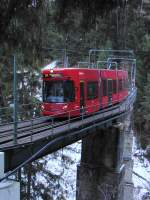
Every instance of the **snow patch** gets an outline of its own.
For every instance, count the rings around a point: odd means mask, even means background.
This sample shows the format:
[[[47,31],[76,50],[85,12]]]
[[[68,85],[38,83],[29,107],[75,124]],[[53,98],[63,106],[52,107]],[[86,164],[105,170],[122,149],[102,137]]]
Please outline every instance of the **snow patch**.
[[[137,149],[136,144],[134,139],[133,152],[133,159],[134,163],[133,170],[133,175],[134,191],[134,200],[149,200],[150,198],[150,162],[144,157],[145,151],[144,151],[141,149]]]

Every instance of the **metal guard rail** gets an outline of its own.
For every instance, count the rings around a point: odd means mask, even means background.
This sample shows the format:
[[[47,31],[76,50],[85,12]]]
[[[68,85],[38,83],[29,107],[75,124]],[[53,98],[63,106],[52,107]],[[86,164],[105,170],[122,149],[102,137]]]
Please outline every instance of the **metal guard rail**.
[[[81,114],[81,116],[72,118],[70,117],[71,113],[71,112],[78,111],[79,111],[79,109],[73,110],[67,112],[68,114],[67,113],[68,118],[62,122],[55,123],[55,118],[56,118],[59,116],[57,115],[50,116],[37,118],[34,119],[34,118],[30,120],[21,121],[17,121],[18,127],[16,134],[18,134],[19,129],[23,128],[30,127],[30,131],[31,141],[32,143],[32,135],[34,131],[33,132],[34,125],[38,125],[39,123],[46,122],[46,120],[48,120],[52,123],[50,124],[45,125],[45,127],[48,127],[50,131],[53,130],[57,126],[61,125],[68,124],[69,127],[71,125],[69,124],[78,119],[79,120],[83,120],[84,118],[92,115],[92,116],[104,113],[114,109],[115,107],[116,109],[119,105],[117,104],[113,105],[115,106],[109,107],[91,114],[86,113],[85,110],[90,108],[92,109],[96,109],[98,105],[90,106],[85,108]],[[1,128],[0,133],[0,138],[8,137],[13,135],[13,123],[14,125],[13,121],[11,124],[6,124],[7,128],[8,129],[4,132],[7,134],[2,135],[3,127],[4,126],[0,125]],[[106,106],[104,103],[102,106]],[[64,114],[64,112],[63,112],[59,114]],[[133,91],[135,92],[136,90],[134,89]],[[17,135],[15,136],[21,136],[19,135],[21,134]],[[127,99],[129,99],[130,95],[129,96]],[[122,103],[119,104],[121,105]],[[113,103],[115,103],[114,101]],[[129,101],[130,103],[130,100]],[[66,112],[65,113],[66,115]]]
[[[33,160],[40,154],[48,148],[50,148],[48,147],[52,145],[56,146],[55,145],[58,141],[59,139],[59,141],[65,138],[66,137],[68,137],[68,135],[64,136],[62,136],[58,138],[56,138],[53,140],[49,142],[42,148],[28,159],[12,171],[8,173],[5,177],[1,178],[0,181],[1,182],[9,177],[18,171],[19,169],[27,164]],[[138,89],[134,88],[127,101],[125,105],[125,111],[127,112],[117,115],[119,116],[116,116],[110,119],[114,119],[115,119],[132,111],[130,111],[130,106],[132,106],[134,102],[136,97],[137,90]],[[81,130],[77,133],[71,133],[69,134],[69,138],[71,138],[71,136],[75,136],[76,138],[76,140],[81,139],[81,138],[78,138],[78,136],[80,133],[81,132],[86,130],[84,129],[89,130],[89,127],[87,127],[82,130]],[[103,124],[107,122],[105,121],[109,121],[111,120],[109,119],[106,120],[99,123]],[[91,126],[97,127],[96,123]],[[82,138],[85,137],[86,135],[85,133],[82,137]]]

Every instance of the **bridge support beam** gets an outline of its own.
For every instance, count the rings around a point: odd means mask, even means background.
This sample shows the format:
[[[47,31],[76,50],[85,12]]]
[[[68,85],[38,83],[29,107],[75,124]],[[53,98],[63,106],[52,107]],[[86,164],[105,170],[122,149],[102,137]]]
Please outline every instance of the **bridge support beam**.
[[[131,190],[134,188],[130,187],[130,197],[126,198],[127,187],[125,179],[128,175],[128,182],[129,178],[132,186],[132,174],[127,173],[128,169],[126,171],[126,166],[129,168],[132,168],[131,163],[127,165],[126,161],[124,160],[127,146],[133,146],[128,144],[125,130],[119,127],[111,126],[111,127],[98,130],[93,134],[86,138],[82,140],[82,149],[81,162],[78,167],[77,176],[77,188],[76,199],[79,200],[123,200],[127,199],[129,200],[133,200]]]

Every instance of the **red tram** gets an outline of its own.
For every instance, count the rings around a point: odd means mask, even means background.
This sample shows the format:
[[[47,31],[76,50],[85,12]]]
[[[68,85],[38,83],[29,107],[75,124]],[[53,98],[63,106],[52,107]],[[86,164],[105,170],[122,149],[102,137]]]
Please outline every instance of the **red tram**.
[[[60,117],[64,117],[70,115],[70,117],[75,116],[79,116],[84,109],[85,113],[88,114],[93,113],[97,111],[106,107],[111,106],[118,103],[122,101],[127,97],[128,93],[128,74],[126,70],[120,69],[106,69],[74,68],[56,68],[52,69],[46,69],[42,71],[43,79],[43,102],[41,107],[42,111],[42,114],[46,116],[51,115],[49,116],[55,115]]]

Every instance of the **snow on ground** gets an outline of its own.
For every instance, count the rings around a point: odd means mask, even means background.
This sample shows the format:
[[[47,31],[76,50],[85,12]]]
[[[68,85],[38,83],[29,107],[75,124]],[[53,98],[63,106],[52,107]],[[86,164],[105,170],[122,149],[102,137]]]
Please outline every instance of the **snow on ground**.
[[[51,172],[57,175],[58,175],[62,174],[62,178],[60,182],[59,182],[64,191],[67,200],[75,200],[76,194],[76,183],[77,167],[78,163],[79,165],[81,154],[81,142],[78,142],[68,146],[62,150],[59,150],[57,156],[50,157],[50,158],[48,161],[48,163],[47,168],[51,170]],[[57,199],[57,195],[56,193],[56,197]],[[55,197],[54,198],[55,200]]]
[[[57,175],[61,175],[61,178],[59,183],[63,189],[63,191],[64,195],[67,200],[75,200],[76,194],[76,185],[77,165],[79,164],[81,156],[81,141],[78,142],[68,146],[63,149],[56,152],[56,154],[54,153],[47,157],[48,161],[47,168],[49,170],[53,173]],[[134,195],[134,200],[150,200],[150,163],[144,156],[144,151],[140,149],[139,148],[138,150],[134,139],[133,152],[133,159],[134,163],[133,170]],[[59,196],[59,189],[54,195],[54,200]],[[43,182],[44,182],[43,178],[39,176],[42,181]]]
[[[134,140],[133,151],[133,159],[134,163],[133,170],[133,175],[134,191],[134,200],[150,200],[150,163],[144,156],[144,151],[140,149],[137,149],[137,148]]]

